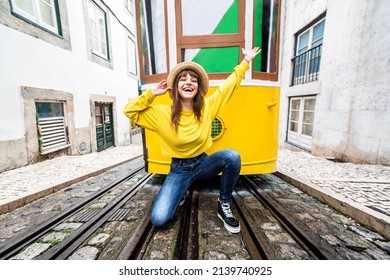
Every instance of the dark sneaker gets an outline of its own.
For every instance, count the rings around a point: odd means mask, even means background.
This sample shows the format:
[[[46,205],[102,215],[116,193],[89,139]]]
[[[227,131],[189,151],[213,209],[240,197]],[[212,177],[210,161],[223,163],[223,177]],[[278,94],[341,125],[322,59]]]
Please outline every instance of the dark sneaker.
[[[218,210],[217,214],[219,218],[223,221],[224,225],[225,228],[231,233],[239,233],[240,231],[240,224],[238,220],[234,217],[230,207],[230,203],[221,203],[218,198]]]

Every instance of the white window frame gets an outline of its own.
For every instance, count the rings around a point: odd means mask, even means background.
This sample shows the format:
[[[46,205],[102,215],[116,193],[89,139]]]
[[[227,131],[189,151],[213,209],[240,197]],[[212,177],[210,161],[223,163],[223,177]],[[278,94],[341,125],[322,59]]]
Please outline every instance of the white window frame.
[[[307,150],[311,150],[312,144],[312,136],[303,134],[303,125],[308,124],[313,125],[314,130],[314,120],[315,110],[304,110],[304,105],[307,99],[308,100],[314,99],[316,101],[316,96],[306,96],[304,97],[294,97],[290,98],[289,105],[289,112],[288,125],[287,140],[288,142],[303,148]],[[295,111],[298,113],[298,121],[296,122],[298,126],[298,131],[291,130],[291,124],[292,120],[291,116],[292,112],[292,102],[295,100],[300,100],[300,106],[298,110]],[[304,112],[312,112],[313,116],[312,123],[304,123]]]
[[[109,61],[109,50],[107,36],[108,36],[107,31],[107,19],[106,14],[93,0],[89,0],[87,4],[88,6],[88,20],[91,39],[91,47],[92,53],[101,57]],[[104,20],[103,26],[99,26],[98,22],[99,14]],[[93,21],[96,27],[94,31],[96,35],[96,37],[93,33],[93,26],[91,26],[91,21]],[[94,46],[92,38],[96,38],[97,46]],[[99,28],[103,28],[103,32],[99,32]],[[102,47],[102,46],[103,44],[105,47],[105,54]]]
[[[296,57],[317,46],[323,43],[323,36],[324,34],[314,42],[313,41],[314,28],[323,22],[325,25],[325,17],[312,25],[308,28],[301,32],[297,35],[295,57],[296,55]],[[306,55],[307,60],[302,61],[301,63],[305,63],[304,64],[303,68],[299,68],[303,70],[303,71],[299,76],[296,72],[295,74],[295,80],[298,81],[303,77],[307,76],[307,80],[312,81],[314,76],[318,76],[319,74],[319,70],[314,72],[310,73],[310,67],[313,62],[314,59],[318,59],[317,56],[309,58],[309,54]],[[303,35],[307,33],[309,33],[307,45],[303,47],[299,48],[299,44]],[[322,51],[316,54],[320,54],[318,55],[321,56]]]
[[[308,28],[298,34],[297,38],[296,47],[296,56],[322,43],[323,39],[323,33],[321,38],[315,41],[314,43],[313,40],[314,28],[323,22],[325,22],[325,18],[324,18],[312,25]],[[308,43],[305,50],[301,52],[301,49],[298,49],[300,38],[307,32],[309,32],[309,38]]]
[[[127,36],[127,63],[128,73],[132,75],[137,75],[137,66],[136,47],[135,40],[129,36]]]
[[[26,0],[31,2],[32,10],[32,15],[17,5],[16,0],[11,0],[12,7],[12,11],[22,17],[33,23],[47,30],[56,34],[60,33],[58,25],[58,21],[59,15],[56,8],[57,4],[57,0],[45,0],[47,1],[40,0]],[[44,5],[48,5],[51,9],[52,14],[53,26],[48,24],[43,21],[40,6],[41,1]]]

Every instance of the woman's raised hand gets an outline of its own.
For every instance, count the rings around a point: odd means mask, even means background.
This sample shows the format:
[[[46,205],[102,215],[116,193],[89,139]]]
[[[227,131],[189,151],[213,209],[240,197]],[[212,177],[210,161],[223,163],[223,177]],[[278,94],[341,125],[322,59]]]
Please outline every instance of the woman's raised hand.
[[[244,59],[249,63],[254,59],[256,55],[258,55],[261,51],[262,50],[258,47],[253,48],[248,50],[244,50],[246,49],[242,48],[242,54],[244,55]]]
[[[163,80],[159,83],[158,83],[156,87],[152,89],[152,91],[153,95],[157,96],[165,94],[167,91],[173,89],[170,87],[168,87],[166,80]]]

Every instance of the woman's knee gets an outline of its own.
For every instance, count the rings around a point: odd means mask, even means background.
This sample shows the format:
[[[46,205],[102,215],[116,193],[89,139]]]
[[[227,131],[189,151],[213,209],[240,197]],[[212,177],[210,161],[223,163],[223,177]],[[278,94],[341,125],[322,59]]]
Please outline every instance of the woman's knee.
[[[229,154],[228,154],[230,158],[234,161],[238,161],[241,162],[241,157],[239,153],[240,152],[238,152],[235,150],[228,150],[229,152]]]
[[[156,207],[152,207],[150,217],[151,222],[154,226],[159,227],[164,225],[170,220],[171,216],[167,208],[166,207],[162,208]]]
[[[232,163],[241,164],[241,157],[239,153],[235,150],[231,149],[229,149],[225,152],[227,160]]]
[[[152,211],[150,217],[151,222],[154,226],[158,227],[162,226],[168,222],[169,218],[165,217],[167,216],[162,216],[161,214],[157,214],[156,211]]]

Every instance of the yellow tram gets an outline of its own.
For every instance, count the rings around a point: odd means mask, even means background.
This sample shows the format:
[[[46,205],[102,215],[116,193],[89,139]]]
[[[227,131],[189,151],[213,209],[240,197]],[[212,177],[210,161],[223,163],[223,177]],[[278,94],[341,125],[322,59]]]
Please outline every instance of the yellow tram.
[[[211,1],[201,0],[136,0],[138,40],[138,51],[140,60],[141,92],[145,90],[161,80],[166,78],[171,68],[181,61],[192,61],[201,64],[209,75],[210,85],[208,94],[212,94],[242,59],[241,49],[259,45],[263,52],[256,57],[239,88],[213,122],[211,134],[213,139],[213,144],[209,151],[210,153],[225,148],[232,148],[240,153],[242,162],[241,175],[269,173],[276,171],[278,140],[278,125],[280,89],[278,73],[279,43],[280,0],[215,0]],[[159,136],[155,132],[144,130],[144,154],[146,169],[149,173],[165,174],[169,172],[171,159],[161,155]],[[154,104],[171,104],[169,94],[155,98]]]

